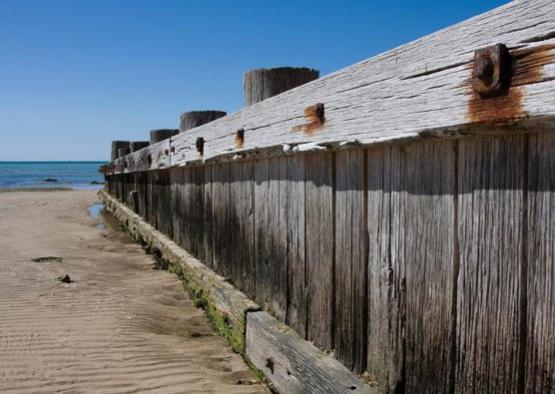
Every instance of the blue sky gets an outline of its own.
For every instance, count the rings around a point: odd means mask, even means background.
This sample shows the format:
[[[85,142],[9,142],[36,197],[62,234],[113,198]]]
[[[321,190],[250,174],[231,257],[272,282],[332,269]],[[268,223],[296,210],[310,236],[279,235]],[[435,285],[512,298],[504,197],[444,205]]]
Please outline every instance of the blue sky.
[[[242,72],[253,68],[280,66],[308,66],[318,68],[324,75],[505,3],[497,0],[433,1],[288,1],[177,1],[163,0],[139,1],[97,0],[50,1],[0,0],[0,11],[0,161],[21,160],[103,160],[109,158],[109,142],[113,139],[146,140],[149,129],[177,127],[179,113],[189,110],[212,109],[234,112],[243,107]]]

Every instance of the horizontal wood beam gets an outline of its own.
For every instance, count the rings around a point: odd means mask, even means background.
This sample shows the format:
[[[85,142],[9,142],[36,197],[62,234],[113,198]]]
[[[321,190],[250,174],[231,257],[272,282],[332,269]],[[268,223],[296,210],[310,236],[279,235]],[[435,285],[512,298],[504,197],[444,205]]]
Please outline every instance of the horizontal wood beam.
[[[555,5],[552,0],[516,1],[301,86],[245,108],[238,112],[171,137],[170,157],[159,157],[160,149],[155,145],[145,148],[150,153],[139,153],[140,157],[151,155],[153,161],[132,166],[116,166],[116,171],[146,170],[170,166],[182,166],[209,160],[231,160],[257,154],[286,154],[304,150],[333,149],[351,146],[390,143],[420,138],[449,137],[495,129],[513,132],[539,127],[553,128],[555,124]],[[513,59],[513,74],[508,91],[499,97],[483,98],[472,90],[472,79],[474,51],[498,43],[506,44]],[[242,130],[241,144],[236,144],[237,130]],[[204,142],[201,156],[197,147],[200,138]]]

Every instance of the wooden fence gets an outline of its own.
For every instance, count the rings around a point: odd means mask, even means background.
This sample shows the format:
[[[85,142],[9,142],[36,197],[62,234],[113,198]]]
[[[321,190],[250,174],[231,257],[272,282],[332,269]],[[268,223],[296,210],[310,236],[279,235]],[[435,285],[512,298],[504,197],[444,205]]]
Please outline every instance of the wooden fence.
[[[321,349],[333,351],[337,359],[358,373],[365,372],[387,392],[554,392],[555,384],[555,5],[548,0],[514,2],[461,24],[251,106],[239,112],[186,131],[116,160],[106,174],[107,190],[136,209],[139,214],[278,318]],[[511,57],[510,82],[493,96],[476,90],[476,50],[498,42],[505,43]]]

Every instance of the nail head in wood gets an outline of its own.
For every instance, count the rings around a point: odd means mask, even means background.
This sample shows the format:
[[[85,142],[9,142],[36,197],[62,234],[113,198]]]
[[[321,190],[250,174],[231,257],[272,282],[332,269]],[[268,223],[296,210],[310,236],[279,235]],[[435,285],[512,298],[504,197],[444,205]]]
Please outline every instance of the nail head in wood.
[[[512,59],[507,47],[503,44],[497,44],[492,46],[480,49],[475,51],[472,76],[472,86],[474,91],[483,97],[491,97],[506,93],[510,85],[512,73]]]

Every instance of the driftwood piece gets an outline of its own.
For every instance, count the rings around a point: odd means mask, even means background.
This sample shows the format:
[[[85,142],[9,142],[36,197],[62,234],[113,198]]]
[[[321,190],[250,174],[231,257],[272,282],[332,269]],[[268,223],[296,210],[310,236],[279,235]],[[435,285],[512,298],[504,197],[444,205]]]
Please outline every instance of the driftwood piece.
[[[265,312],[249,312],[247,316],[246,341],[246,355],[255,366],[262,371],[271,383],[282,393],[378,393],[377,390],[364,383],[338,361],[330,355],[326,355],[311,344],[300,337],[292,330]]]
[[[249,106],[299,86],[317,79],[319,76],[319,71],[315,69],[300,67],[278,67],[280,68],[257,69],[246,72],[244,76],[244,93],[246,105]]]

